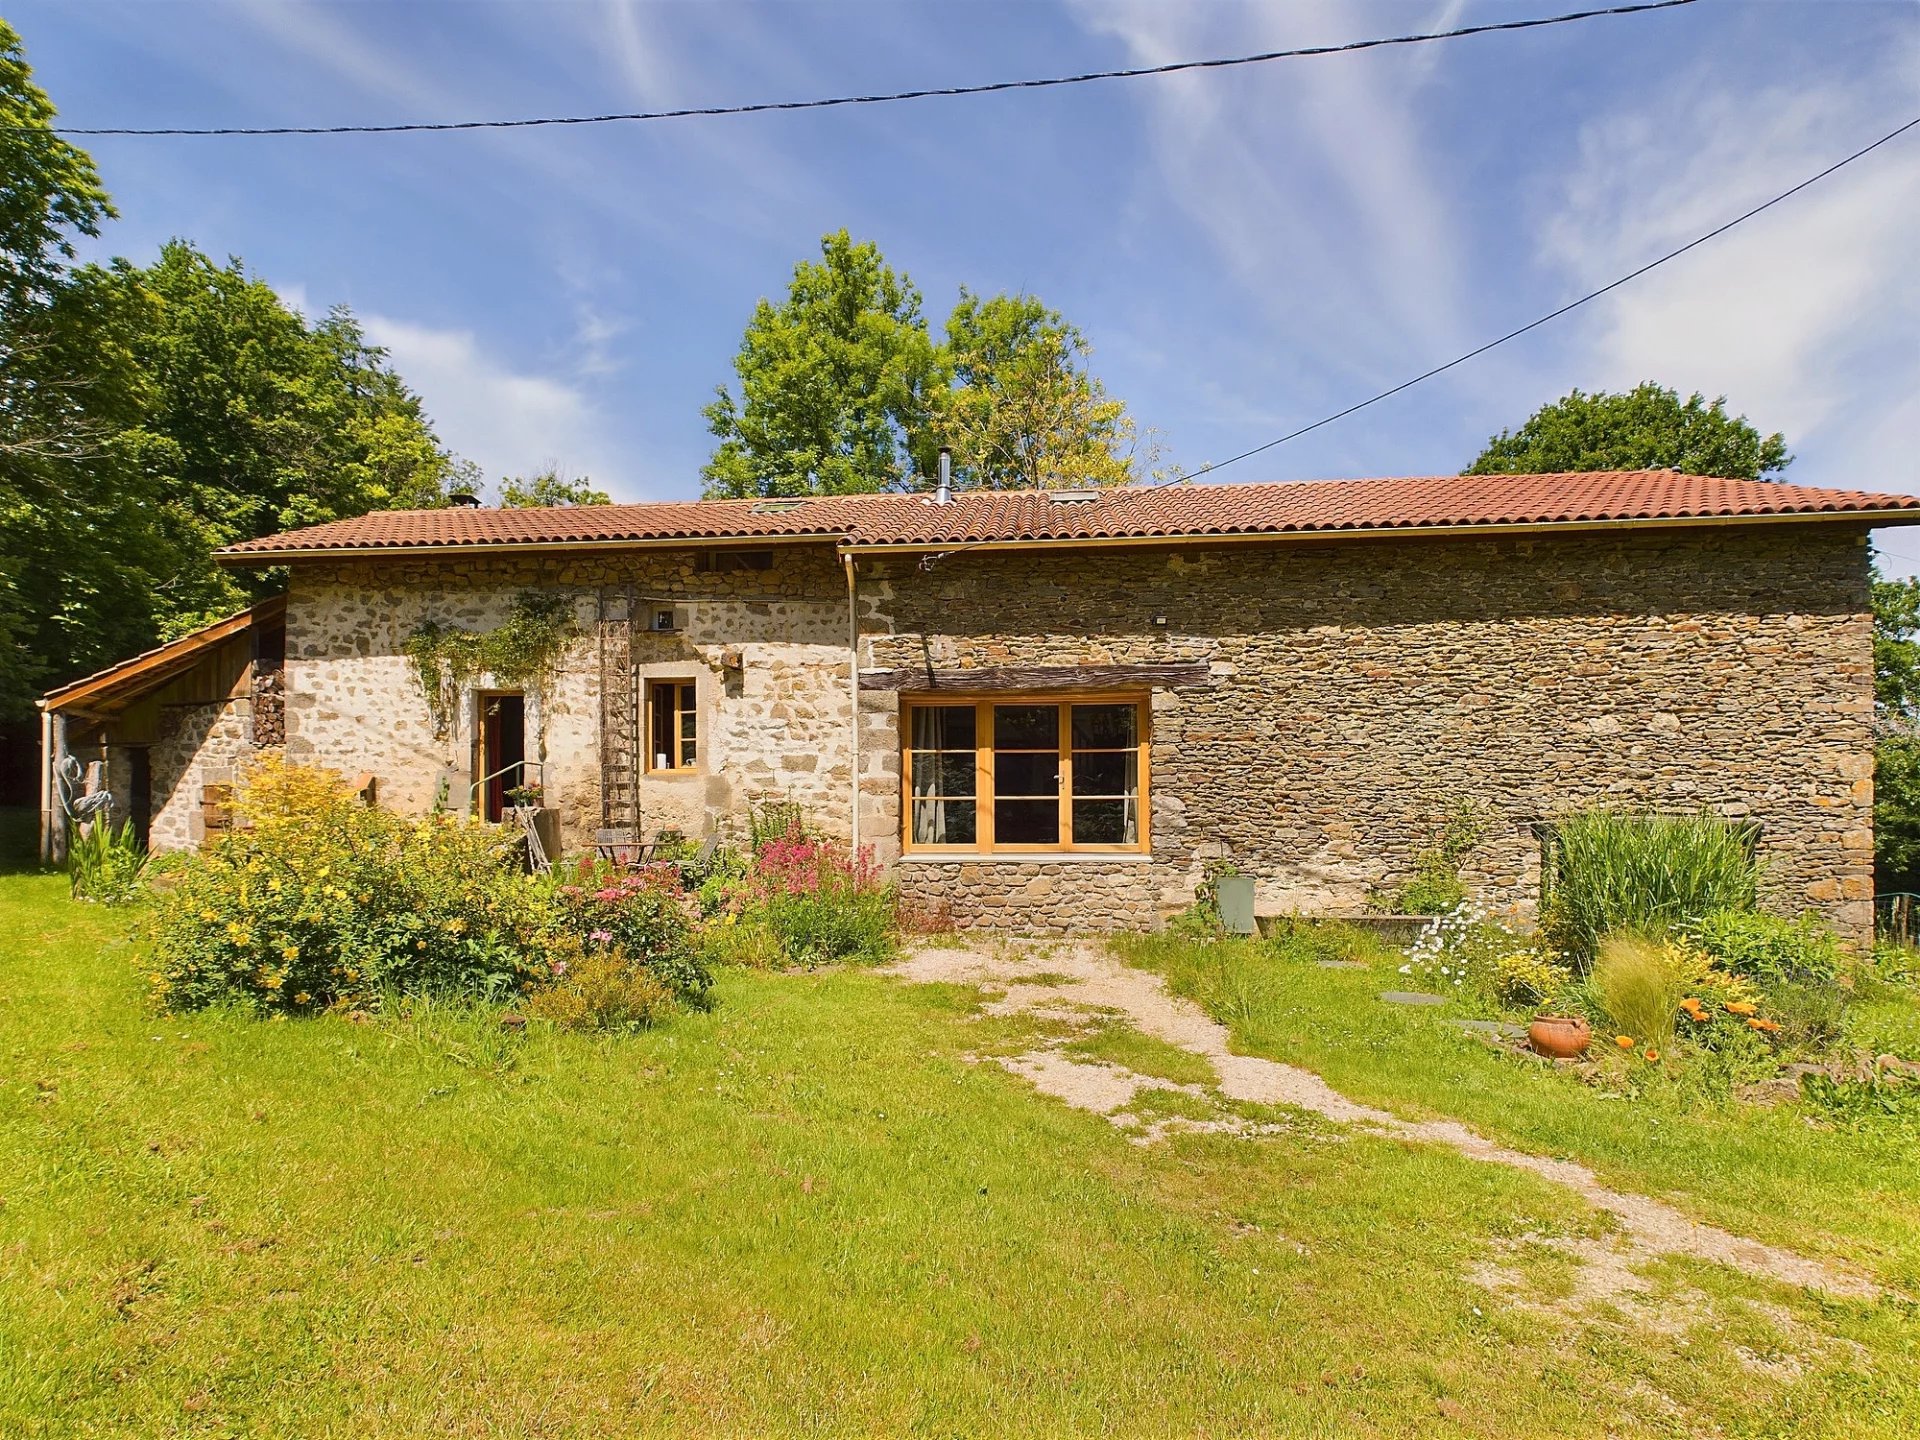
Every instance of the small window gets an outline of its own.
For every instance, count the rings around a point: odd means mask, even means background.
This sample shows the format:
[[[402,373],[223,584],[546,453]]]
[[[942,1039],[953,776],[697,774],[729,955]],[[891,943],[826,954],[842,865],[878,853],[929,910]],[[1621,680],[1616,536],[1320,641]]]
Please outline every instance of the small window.
[[[656,680],[647,686],[648,732],[648,770],[658,772],[686,771],[697,768],[699,754],[695,681],[687,680]]]
[[[773,553],[770,549],[723,549],[698,552],[697,570],[707,573],[734,573],[750,571],[767,571],[772,567]]]

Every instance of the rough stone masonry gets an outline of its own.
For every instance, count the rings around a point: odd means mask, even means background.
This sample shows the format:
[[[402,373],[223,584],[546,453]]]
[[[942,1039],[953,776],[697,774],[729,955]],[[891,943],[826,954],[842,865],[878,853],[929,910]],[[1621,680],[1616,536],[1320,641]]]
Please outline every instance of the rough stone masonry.
[[[424,807],[438,769],[470,764],[472,716],[436,735],[402,647],[423,618],[482,629],[500,623],[521,588],[571,591],[582,634],[535,718],[568,844],[587,845],[599,813],[597,590],[614,585],[685,606],[681,631],[637,639],[631,659],[641,677],[695,680],[704,760],[693,775],[648,775],[641,792],[645,828],[737,830],[749,802],[791,797],[832,833],[849,833],[857,713],[861,834],[893,868],[906,901],[964,924],[1052,932],[1151,925],[1190,899],[1208,859],[1229,858],[1256,876],[1262,909],[1358,912],[1374,889],[1402,881],[1451,803],[1471,798],[1495,819],[1492,833],[1468,860],[1467,881],[1483,900],[1530,915],[1538,897],[1541,848],[1533,825],[1591,804],[1717,811],[1757,822],[1768,896],[1785,910],[1819,909],[1855,941],[1871,936],[1872,856],[1871,629],[1864,527],[1828,522],[1533,534],[954,552],[924,568],[916,555],[858,557],[859,666],[862,670],[1198,662],[1208,678],[1152,693],[1150,854],[1136,857],[901,857],[900,692],[851,690],[845,572],[829,544],[777,544],[767,570],[711,571],[692,548],[299,563],[293,568],[284,687],[288,754],[378,776],[387,802]]]

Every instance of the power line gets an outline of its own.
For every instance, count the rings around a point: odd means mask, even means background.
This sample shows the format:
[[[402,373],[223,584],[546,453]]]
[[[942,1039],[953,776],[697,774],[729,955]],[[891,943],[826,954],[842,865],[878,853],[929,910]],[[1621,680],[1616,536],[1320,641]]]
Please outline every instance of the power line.
[[[1454,368],[1578,308],[1696,248],[1795,195],[1920,125],[1918,116],[1839,161],[1712,230],[1606,284],[1491,341],[1346,408],[1220,462],[1202,465],[1195,475],[1204,475],[1264,452],[1344,418]]]
[[[510,119],[323,126],[209,127],[54,127],[56,133],[71,136],[205,137],[376,134],[514,129],[666,120],[812,110],[1062,87],[1100,81],[1134,79],[1193,71],[1233,68],[1287,59],[1333,55],[1501,32],[1521,31],[1578,21],[1664,10],[1694,4],[1698,0],[1648,0],[1637,3],[1522,20],[1482,24],[1442,31],[1363,40],[1346,43],[1051,77],[863,95],[656,111]],[[36,127],[0,127],[0,133]]]

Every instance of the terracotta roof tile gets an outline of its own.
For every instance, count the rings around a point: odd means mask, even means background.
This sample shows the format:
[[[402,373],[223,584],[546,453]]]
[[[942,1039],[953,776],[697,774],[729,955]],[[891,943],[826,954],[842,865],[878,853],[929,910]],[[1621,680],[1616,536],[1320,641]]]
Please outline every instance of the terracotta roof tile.
[[[793,501],[689,501],[540,509],[450,509],[380,512],[240,543],[218,553],[232,563],[271,563],[276,557],[328,551],[818,538],[856,545],[956,545],[1057,540],[1137,539],[1471,527],[1681,521],[1694,519],[1872,514],[1877,524],[1920,523],[1920,497],[1694,476],[1663,470],[1535,475],[1459,476],[1110,489],[1072,500],[1060,492],[961,492],[946,506],[921,493],[824,497]]]

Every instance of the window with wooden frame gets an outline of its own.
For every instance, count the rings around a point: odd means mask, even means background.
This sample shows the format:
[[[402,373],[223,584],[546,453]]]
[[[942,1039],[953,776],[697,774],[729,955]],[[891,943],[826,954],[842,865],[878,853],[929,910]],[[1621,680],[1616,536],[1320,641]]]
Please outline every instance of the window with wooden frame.
[[[693,680],[652,680],[647,683],[647,770],[654,772],[690,771],[697,768],[699,756],[696,686]]]
[[[1034,852],[1071,851],[1147,853],[1149,702],[1137,695],[1079,695],[1072,697],[997,694],[906,700],[903,733],[903,843],[907,852]]]

